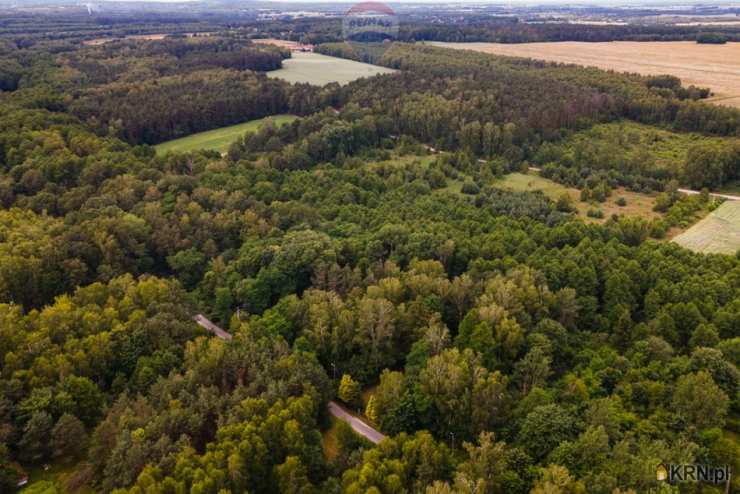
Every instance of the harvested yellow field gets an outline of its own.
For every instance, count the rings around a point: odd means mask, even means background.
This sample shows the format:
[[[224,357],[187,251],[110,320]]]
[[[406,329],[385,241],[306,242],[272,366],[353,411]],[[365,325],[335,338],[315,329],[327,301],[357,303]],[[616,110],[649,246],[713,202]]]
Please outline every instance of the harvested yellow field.
[[[709,101],[719,104],[740,107],[740,43],[729,43],[722,45],[699,44],[690,41],[668,42],[616,42],[551,42],[512,44],[490,43],[431,43],[438,46],[478,51],[495,54],[598,67],[604,69],[648,75],[670,74],[680,78],[684,84],[710,88],[715,94]]]
[[[295,41],[285,40],[273,38],[260,38],[258,39],[253,39],[252,42],[259,44],[266,44],[273,45],[292,50],[298,50],[310,47],[310,45],[304,45],[300,43]]]
[[[111,37],[99,38],[82,41],[82,45],[93,46],[99,46],[114,41],[118,41],[122,39],[144,41],[158,41],[163,40],[169,36],[180,35],[180,33],[158,33],[154,34],[128,35],[121,37]],[[196,32],[192,33],[184,33],[184,36],[191,38],[198,36],[211,36],[211,33],[207,32]]]

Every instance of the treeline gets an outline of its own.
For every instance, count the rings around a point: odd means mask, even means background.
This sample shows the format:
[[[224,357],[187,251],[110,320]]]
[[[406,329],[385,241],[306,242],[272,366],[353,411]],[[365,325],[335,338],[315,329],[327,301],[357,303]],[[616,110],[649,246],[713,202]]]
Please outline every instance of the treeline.
[[[137,83],[114,83],[86,91],[69,104],[69,111],[90,123],[92,127],[119,137],[131,143],[152,144],[198,132],[275,114],[291,112],[288,86],[283,82],[250,72],[240,72],[228,70],[196,71],[185,75],[170,76]]]
[[[306,113],[321,108],[321,96],[305,95],[315,91],[306,86],[293,88],[280,81],[257,75],[254,71],[267,71],[279,68],[283,59],[290,56],[288,51],[266,45],[254,45],[246,39],[209,37],[168,39],[157,41],[120,41],[58,53],[50,53],[40,48],[10,51],[12,57],[24,63],[7,66],[5,77],[0,78],[7,90],[26,89],[23,94],[14,95],[14,101],[20,105],[29,94],[44,92],[47,98],[57,100],[53,107],[45,103],[45,108],[66,110],[82,118],[99,133],[113,135],[135,144],[152,144],[197,132],[282,112]]]
[[[316,44],[336,42],[342,41],[342,24],[341,19],[329,17],[301,17],[294,19],[276,19],[270,22],[250,22],[244,27],[244,31],[252,38],[273,38],[284,39],[309,44]]]
[[[397,43],[384,52],[376,63],[401,70],[399,74],[358,81],[342,89],[343,99],[367,107],[379,108],[394,121],[398,133],[411,135],[422,141],[443,149],[455,149],[464,140],[469,141],[478,155],[490,157],[497,152],[517,161],[542,139],[552,139],[565,129],[587,125],[591,122],[611,119],[617,110],[611,98],[597,87],[556,80],[534,66],[529,67],[516,61],[471,53]],[[320,51],[336,55],[364,56],[349,44],[321,45]],[[470,139],[462,136],[478,132]],[[484,145],[483,130],[487,132]]]
[[[272,70],[280,67],[282,59],[289,56],[289,52],[265,45],[255,45],[240,39],[207,38],[203,39],[180,39],[146,42],[121,41],[92,48],[86,48],[59,57],[60,71],[72,70],[77,72],[76,81],[89,89],[77,91],[74,98],[65,102],[68,110],[86,121],[99,132],[112,134],[134,144],[153,144],[193,133],[279,113],[291,112],[303,114],[322,108],[323,97],[308,86],[291,88],[286,83],[250,72]]]
[[[543,143],[530,161],[542,169],[543,176],[581,189],[591,189],[604,183],[608,190],[619,185],[632,190],[647,192],[662,190],[673,180],[695,189],[707,188],[715,190],[730,182],[740,178],[740,138],[711,138],[695,135],[670,134],[662,135],[657,129],[621,122],[612,124],[596,126],[588,130],[577,133],[559,142]],[[659,155],[669,153],[669,158],[658,159]],[[657,144],[661,149],[652,149]]]
[[[591,188],[603,182],[608,184],[608,188],[623,186],[632,190],[648,192],[663,189],[670,180],[676,180],[690,188],[716,190],[740,177],[740,142],[698,144],[689,148],[686,158],[668,167],[655,166],[654,158],[644,154],[627,155],[619,151],[612,155],[600,154],[612,147],[600,145],[576,149],[573,154],[548,146],[543,147],[535,157],[534,162],[542,167],[542,175],[562,183],[582,188]]]
[[[82,84],[102,84],[117,81],[133,82],[146,78],[151,78],[217,68],[259,71],[268,71],[280,68],[282,60],[291,56],[289,51],[268,45],[256,45],[244,39],[213,36],[191,38],[167,38],[163,40],[141,41],[127,40],[113,41],[97,46],[91,46],[59,56],[60,65],[83,74]]]
[[[693,102],[707,93],[695,88],[683,88],[675,78],[649,78],[625,74],[617,75],[598,70],[425,46],[397,43],[383,49],[372,45],[367,48],[343,43],[320,45],[319,52],[361,60],[370,60],[385,66],[400,69],[400,73],[356,82],[340,90],[343,102],[355,102],[361,106],[379,109],[394,121],[394,133],[410,135],[421,141],[442,149],[463,149],[484,159],[502,155],[511,161],[518,162],[532,157],[543,141],[557,140],[571,131],[623,117],[655,125],[662,125],[680,130],[735,136],[740,135],[740,110]]]
[[[231,145],[228,155],[231,160],[263,158],[268,160],[271,166],[279,170],[296,170],[307,169],[317,164],[335,160],[339,157],[353,156],[365,150],[377,147],[385,140],[392,136],[393,124],[388,118],[377,118],[369,111],[354,105],[337,115],[330,109],[295,121],[291,124],[278,127],[268,124],[236,141]]]
[[[61,43],[71,43],[78,44],[84,41],[98,40],[102,38],[116,38],[131,35],[165,34],[176,35],[187,33],[206,33],[221,30],[223,23],[208,21],[193,15],[170,12],[166,15],[159,15],[144,11],[140,12],[116,13],[108,15],[90,15],[86,6],[79,6],[75,9],[67,9],[63,12],[56,12],[54,16],[46,13],[4,9],[2,21],[0,25],[0,38],[9,40],[20,48],[26,48],[36,45],[45,45]]]
[[[594,42],[621,41],[697,41],[723,38],[727,41],[740,41],[740,29],[734,26],[711,26],[711,32],[707,32],[707,26],[685,26],[650,23],[634,23],[619,25],[576,24],[553,20],[528,22],[526,15],[495,16],[470,14],[452,15],[434,12],[427,14],[399,12],[400,28],[398,40],[405,42],[430,41],[459,42],[487,42],[512,43],[571,41]],[[308,18],[307,19],[281,20],[269,23],[249,24],[243,29],[255,37],[275,37],[314,44],[338,42],[342,40],[341,23],[336,19]]]
[[[209,34],[227,29],[251,37],[275,37],[314,44],[342,41],[342,22],[336,18],[318,18],[275,19],[270,22],[256,21],[252,12],[212,12],[207,19],[194,15],[168,12],[166,16],[147,13],[136,13],[90,16],[83,6],[76,12],[53,16],[15,12],[8,14],[0,28],[0,37],[8,40],[20,47],[25,47],[52,42],[77,43],[105,38],[121,38],[130,35],[165,34],[175,37],[193,33]],[[578,41],[593,42],[616,41],[684,41],[725,39],[729,41],[740,41],[740,29],[734,26],[716,26],[687,26],[636,22],[625,25],[606,25],[566,23],[551,19],[545,22],[537,21],[530,22],[526,13],[510,15],[505,17],[473,14],[452,15],[435,12],[425,14],[400,12],[401,21],[399,41],[493,42],[514,43],[552,41]],[[643,11],[644,17],[659,15],[658,11],[652,12]]]
[[[502,20],[471,16],[451,23],[408,22],[402,24],[399,39],[403,41],[486,42],[511,43],[568,41],[596,42],[619,41],[697,41],[706,39],[706,26],[680,26],[660,24],[596,25],[550,22],[537,22],[529,23],[515,18],[502,23]],[[726,41],[740,41],[740,29],[730,26],[712,26],[712,31],[718,31]]]

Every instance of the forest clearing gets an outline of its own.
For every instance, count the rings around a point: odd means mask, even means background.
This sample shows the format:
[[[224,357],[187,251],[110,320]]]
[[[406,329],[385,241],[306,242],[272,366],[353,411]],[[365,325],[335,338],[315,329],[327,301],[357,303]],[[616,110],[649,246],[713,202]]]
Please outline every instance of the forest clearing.
[[[534,174],[510,173],[494,184],[495,185],[509,190],[530,192],[539,190],[548,197],[556,202],[564,193],[569,196],[579,215],[588,221],[604,222],[614,214],[652,219],[661,217],[661,214],[654,211],[656,200],[656,194],[646,194],[629,191],[623,188],[615,189],[611,195],[602,203],[580,202],[580,189],[565,186]],[[588,210],[600,209],[603,213],[603,218],[588,218]],[[618,205],[619,198],[624,198],[627,203],[623,206]]]
[[[182,152],[188,152],[198,150],[212,150],[220,152],[226,152],[231,143],[248,131],[254,131],[269,121],[277,125],[282,125],[293,121],[298,117],[291,115],[276,115],[239,124],[211,130],[164,142],[155,146],[157,153],[162,154],[173,151]]]
[[[673,172],[680,172],[691,147],[697,144],[711,145],[721,147],[740,142],[737,138],[709,136],[695,132],[683,133],[631,121],[625,119],[621,121],[598,124],[588,129],[577,132],[558,143],[564,155],[590,157],[587,159],[596,160],[597,155],[600,166],[619,167],[620,163],[634,163],[634,166],[669,170]]]
[[[345,84],[364,77],[371,77],[378,74],[392,73],[396,70],[369,64],[315,53],[303,52],[292,52],[292,58],[283,61],[283,68],[269,72],[268,76],[281,79],[291,83],[307,83],[317,85],[323,85],[333,82]]]
[[[261,44],[272,45],[288,49],[292,51],[298,51],[309,48],[309,46],[296,41],[285,40],[273,38],[261,38],[257,39],[253,39],[252,42],[256,44]]]

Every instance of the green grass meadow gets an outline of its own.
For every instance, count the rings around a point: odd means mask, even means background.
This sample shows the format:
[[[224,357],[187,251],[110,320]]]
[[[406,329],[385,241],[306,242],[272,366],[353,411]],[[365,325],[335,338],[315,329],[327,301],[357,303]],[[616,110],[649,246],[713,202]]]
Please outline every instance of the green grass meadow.
[[[283,61],[283,68],[266,73],[270,77],[279,78],[291,83],[307,83],[321,86],[333,82],[341,84],[346,84],[362,77],[371,77],[376,75],[395,72],[395,70],[383,67],[316,53],[304,52],[294,52],[291,58]]]
[[[155,148],[158,154],[164,154],[171,151],[178,152],[188,152],[198,150],[213,150],[221,152],[227,152],[230,144],[247,132],[256,130],[267,121],[270,120],[277,125],[282,125],[293,121],[299,117],[292,115],[276,115],[260,119],[250,121],[243,123],[202,132],[158,144]]]
[[[604,202],[600,203],[593,201],[584,203],[580,199],[580,190],[575,188],[565,186],[531,172],[527,174],[519,173],[511,173],[496,181],[493,185],[497,187],[514,191],[532,192],[538,190],[551,199],[555,201],[565,193],[570,197],[579,214],[585,221],[603,223],[613,214],[638,217],[649,219],[662,216],[654,211],[655,201],[655,194],[645,194],[629,191],[623,188],[614,189],[611,194]],[[586,213],[591,209],[599,209],[604,213],[604,217],[600,219],[590,218]],[[616,200],[621,197],[627,201],[625,206],[619,206]]]
[[[551,180],[541,177],[535,174],[511,173],[506,175],[494,184],[501,188],[516,191],[532,192],[538,190],[542,191],[545,195],[554,200],[556,200],[561,194],[570,192],[568,188]]]

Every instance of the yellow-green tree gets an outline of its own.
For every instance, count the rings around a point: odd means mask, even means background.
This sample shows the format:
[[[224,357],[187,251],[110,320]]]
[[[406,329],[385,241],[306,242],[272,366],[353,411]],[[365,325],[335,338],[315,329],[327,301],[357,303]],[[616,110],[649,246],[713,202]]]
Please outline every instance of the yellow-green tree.
[[[355,405],[358,403],[360,396],[360,384],[356,381],[348,374],[344,374],[339,385],[338,394],[339,399],[349,405]]]
[[[365,414],[367,418],[374,422],[377,422],[378,416],[375,396],[371,395],[366,406],[365,410]]]

